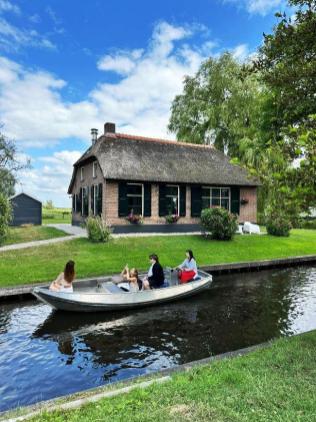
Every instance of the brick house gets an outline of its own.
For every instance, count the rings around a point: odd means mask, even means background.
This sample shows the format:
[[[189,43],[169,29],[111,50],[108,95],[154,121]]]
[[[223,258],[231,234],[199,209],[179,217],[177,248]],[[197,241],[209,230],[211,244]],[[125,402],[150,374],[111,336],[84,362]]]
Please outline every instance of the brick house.
[[[229,162],[229,158],[213,147],[116,133],[114,123],[105,123],[104,134],[97,138],[97,129],[92,129],[92,145],[74,165],[73,173],[68,192],[72,197],[72,224],[80,224],[89,215],[100,215],[113,226],[116,232],[126,232],[135,230],[148,231],[185,231],[197,229],[202,208],[213,206],[221,206],[238,215],[240,222],[247,221],[256,222],[258,181],[250,177],[244,169]],[[143,225],[136,227],[130,224],[126,217],[133,210],[134,214],[143,215]],[[166,224],[165,216],[173,213],[179,216],[177,224]]]

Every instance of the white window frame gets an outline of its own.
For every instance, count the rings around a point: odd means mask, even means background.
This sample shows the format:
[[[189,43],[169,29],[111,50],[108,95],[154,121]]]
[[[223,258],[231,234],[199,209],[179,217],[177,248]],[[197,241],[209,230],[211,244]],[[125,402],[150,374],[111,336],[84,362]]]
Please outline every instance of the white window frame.
[[[213,199],[212,193],[212,189],[219,189],[220,191],[220,197],[219,195],[220,202],[220,206],[221,208],[222,193],[222,189],[228,189],[229,193],[229,198],[228,196],[229,203],[229,207],[228,211],[231,212],[231,188],[229,187],[221,186],[223,187],[215,186],[202,186],[202,189],[207,189],[210,191],[209,200],[209,207],[213,206],[212,205],[212,197]],[[202,196],[202,200],[203,198],[207,198],[209,197]],[[227,199],[227,197],[223,197],[223,199]]]
[[[180,186],[178,185],[168,184],[166,185],[167,189],[169,187],[177,188],[177,214],[175,215],[179,216],[180,214]],[[173,195],[167,195],[166,193],[166,198],[172,198],[175,196]]]
[[[80,170],[80,181],[83,181],[84,179],[84,167],[81,167]]]
[[[92,165],[92,174],[93,178],[96,178],[97,176],[96,172],[97,168],[97,161],[94,161]]]
[[[142,194],[141,192],[142,202],[142,210],[141,215],[143,218],[144,212],[144,184],[140,183],[127,183],[127,186],[141,186],[142,188]],[[126,194],[127,198],[130,197],[138,197],[141,195],[134,194],[128,194],[128,193]]]

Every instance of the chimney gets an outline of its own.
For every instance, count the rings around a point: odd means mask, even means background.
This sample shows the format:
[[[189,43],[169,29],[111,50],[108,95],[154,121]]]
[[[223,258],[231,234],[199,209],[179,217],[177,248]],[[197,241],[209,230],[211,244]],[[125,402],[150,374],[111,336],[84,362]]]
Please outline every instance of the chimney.
[[[115,123],[107,122],[104,125],[104,134],[110,133],[115,134],[116,130]]]
[[[98,129],[94,128],[92,128],[91,131],[92,145],[94,145],[97,140],[98,134]]]

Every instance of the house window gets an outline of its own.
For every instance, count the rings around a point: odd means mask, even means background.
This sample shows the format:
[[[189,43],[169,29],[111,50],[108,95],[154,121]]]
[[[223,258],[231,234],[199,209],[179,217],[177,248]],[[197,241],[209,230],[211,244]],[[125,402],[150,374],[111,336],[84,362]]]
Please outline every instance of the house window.
[[[96,178],[97,176],[97,161],[96,161],[94,162],[93,163],[93,168],[92,166],[93,174],[93,178]]]
[[[132,212],[135,214],[139,215],[143,215],[144,205],[144,186],[143,184],[133,183],[127,183],[127,198],[128,214]]]
[[[72,209],[74,213],[76,213],[77,207],[77,194],[73,194],[72,197]]]
[[[179,186],[177,185],[166,185],[166,208],[167,214],[170,214],[179,215],[179,201],[180,193]]]
[[[80,181],[83,181],[84,179],[84,167],[81,167],[80,170]]]
[[[221,207],[227,209],[229,212],[230,208],[230,188],[222,187],[202,187],[202,209],[212,207]]]

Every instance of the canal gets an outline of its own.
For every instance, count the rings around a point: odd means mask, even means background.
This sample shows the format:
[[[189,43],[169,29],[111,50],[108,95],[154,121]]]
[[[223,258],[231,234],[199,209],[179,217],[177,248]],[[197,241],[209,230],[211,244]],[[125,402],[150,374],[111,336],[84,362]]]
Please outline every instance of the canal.
[[[302,267],[269,270],[252,273],[243,273],[215,276],[211,289],[196,297],[162,306],[127,312],[103,314],[76,314],[57,312],[35,300],[0,304],[0,411],[25,405],[140,375],[225,352],[264,342],[270,339],[300,333],[316,328],[316,267]]]

